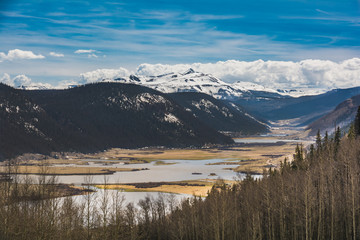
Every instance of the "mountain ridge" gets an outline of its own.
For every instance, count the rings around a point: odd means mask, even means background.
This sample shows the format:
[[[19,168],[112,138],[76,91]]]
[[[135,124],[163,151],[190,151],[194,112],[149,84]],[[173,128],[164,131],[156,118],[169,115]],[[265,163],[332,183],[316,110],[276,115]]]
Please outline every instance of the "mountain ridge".
[[[87,152],[103,150],[112,147],[135,148],[149,146],[157,146],[178,147],[201,146],[208,144],[226,144],[233,143],[232,139],[216,131],[193,116],[165,94],[145,87],[131,84],[97,83],[65,90],[35,90],[29,91],[16,89],[0,84],[2,98],[0,105],[5,110],[1,112],[1,136],[6,137],[6,141],[1,141],[0,148],[1,159],[5,159],[25,152],[46,153],[53,151],[72,151]],[[23,115],[19,115],[16,108],[25,109]],[[40,109],[34,113],[26,108],[27,105],[31,109]],[[18,142],[22,137],[24,141]],[[6,111],[6,107],[12,111]]]
[[[319,119],[313,122],[307,126],[307,130],[310,130],[309,135],[314,136],[319,129],[321,134],[324,134],[327,130],[328,134],[334,132],[336,127],[345,128],[349,126],[356,116],[357,110],[360,105],[360,95],[356,95],[344,101],[337,105],[335,109],[334,109],[329,113],[325,115]]]

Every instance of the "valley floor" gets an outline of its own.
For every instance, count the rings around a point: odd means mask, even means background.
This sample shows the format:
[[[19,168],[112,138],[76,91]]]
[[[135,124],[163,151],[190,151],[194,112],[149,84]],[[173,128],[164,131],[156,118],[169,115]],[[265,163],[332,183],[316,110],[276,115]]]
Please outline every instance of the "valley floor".
[[[270,134],[263,136],[257,136],[234,139],[236,143],[228,146],[219,146],[197,149],[177,149],[155,148],[129,149],[122,149],[116,148],[94,154],[80,154],[76,153],[58,154],[53,154],[57,158],[37,159],[30,159],[23,158],[13,170],[20,174],[45,175],[58,175],[61,183],[61,176],[82,175],[111,175],[118,172],[129,172],[129,174],[134,174],[139,171],[145,171],[151,175],[153,170],[144,166],[161,166],[170,171],[174,171],[173,165],[178,164],[180,160],[207,160],[211,159],[216,160],[206,165],[219,165],[223,169],[240,173],[249,173],[255,175],[259,175],[269,168],[278,168],[280,164],[285,158],[292,159],[292,155],[297,144],[309,145],[312,141],[305,139],[301,140],[302,130],[298,129],[281,127],[273,128]],[[105,186],[98,182],[94,185],[99,188],[114,189],[120,189],[124,191],[148,191],[193,194],[203,196],[208,192],[215,183],[214,179],[207,179],[194,165],[193,172],[194,175],[199,174],[198,179],[194,182],[193,175],[191,180],[184,177],[183,181],[168,181],[165,179],[165,183],[148,185],[145,182],[141,187],[137,184],[112,181],[111,185]],[[5,173],[9,170],[5,165],[0,168],[0,173]],[[215,172],[211,176],[217,176]]]

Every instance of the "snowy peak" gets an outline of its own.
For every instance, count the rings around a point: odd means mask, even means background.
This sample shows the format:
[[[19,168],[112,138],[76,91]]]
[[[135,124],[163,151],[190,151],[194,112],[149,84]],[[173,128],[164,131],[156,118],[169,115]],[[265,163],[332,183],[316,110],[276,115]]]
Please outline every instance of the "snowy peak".
[[[195,73],[195,71],[191,68],[184,73],[183,74],[183,75],[192,74],[190,73]]]
[[[170,73],[154,77],[150,77],[141,83],[145,86],[152,88],[165,93],[184,92],[199,92],[208,94],[220,99],[234,97],[239,97],[242,95],[242,91],[239,91],[231,86],[231,84],[226,83],[215,77],[209,74],[205,74],[200,72],[195,71],[191,68],[186,71],[181,73]]]

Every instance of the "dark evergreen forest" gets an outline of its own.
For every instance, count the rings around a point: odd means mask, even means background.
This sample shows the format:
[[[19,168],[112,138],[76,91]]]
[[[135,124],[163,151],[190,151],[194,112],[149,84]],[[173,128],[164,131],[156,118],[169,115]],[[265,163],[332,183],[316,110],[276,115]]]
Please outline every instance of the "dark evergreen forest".
[[[229,144],[234,142],[231,138],[222,134],[197,118],[165,94],[145,87],[131,84],[107,83],[99,83],[63,90],[48,90],[28,91],[15,89],[0,83],[0,160],[8,159],[24,153],[37,153],[48,154],[54,151],[96,152],[114,147],[129,148],[135,148],[151,146],[180,147],[198,147],[208,144]]]

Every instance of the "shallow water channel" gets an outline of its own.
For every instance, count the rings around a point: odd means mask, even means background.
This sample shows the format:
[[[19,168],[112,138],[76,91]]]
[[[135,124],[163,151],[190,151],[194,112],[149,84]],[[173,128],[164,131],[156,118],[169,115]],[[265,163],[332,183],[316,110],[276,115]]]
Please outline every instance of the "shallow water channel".
[[[213,179],[238,180],[245,176],[243,174],[239,174],[231,170],[227,170],[224,168],[233,168],[239,165],[234,164],[226,165],[213,165],[211,164],[227,161],[226,159],[189,160],[180,160],[161,160],[165,165],[157,165],[155,162],[139,164],[125,164],[122,162],[115,161],[109,167],[116,168],[145,168],[149,170],[122,172],[115,172],[114,174],[104,175],[75,175],[57,176],[56,178],[58,183],[73,184],[79,186],[83,184],[102,184],[106,181],[108,184],[127,183],[156,182],[164,182],[188,180]],[[153,192],[125,192],[125,191],[120,194],[124,197],[125,203],[134,203],[135,205],[146,196],[157,197],[161,194],[164,198],[173,198],[179,201],[184,198],[191,197],[191,195],[185,194],[176,194]],[[103,165],[101,161],[109,162],[109,160],[91,159],[83,159],[90,164],[86,167],[102,167]],[[111,194],[119,190],[104,190],[93,188],[97,191],[93,195],[94,199],[102,199],[104,193]],[[84,196],[74,196],[73,198],[80,203],[84,200]],[[54,165],[55,166],[67,166],[82,167],[82,165],[66,164]],[[35,179],[40,176],[35,175],[29,175]],[[215,173],[215,176],[210,176],[210,173]]]
[[[93,184],[99,184],[104,182],[104,177],[106,176],[108,183],[130,183],[151,182],[174,181],[207,179],[217,179],[219,178],[227,180],[232,180],[239,177],[237,173],[231,170],[226,170],[223,168],[232,168],[239,165],[210,165],[212,164],[226,161],[226,159],[210,159],[208,160],[162,160],[165,164],[163,165],[156,165],[155,162],[140,164],[126,164],[117,162],[111,165],[112,168],[147,168],[148,170],[121,172],[116,172],[110,175],[93,175],[91,176]],[[84,183],[84,175],[69,175],[67,176],[58,176],[58,181],[62,183],[79,185]],[[104,166],[98,162],[102,160],[85,160],[89,163],[88,167],[99,167]],[[210,173],[215,173],[217,176],[210,176]],[[76,166],[82,167],[81,165],[71,165]],[[171,165],[166,165],[168,162]],[[65,165],[57,165],[60,166],[67,166]]]

